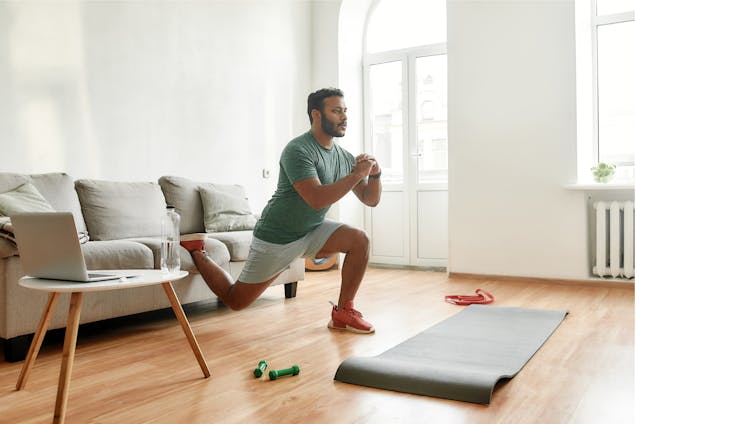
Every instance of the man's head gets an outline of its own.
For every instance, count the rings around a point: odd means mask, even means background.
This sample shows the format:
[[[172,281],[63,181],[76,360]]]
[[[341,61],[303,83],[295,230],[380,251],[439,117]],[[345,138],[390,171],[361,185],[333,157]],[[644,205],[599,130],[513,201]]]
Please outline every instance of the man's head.
[[[347,124],[347,109],[343,100],[343,93],[340,89],[332,88],[325,88],[312,93],[308,96],[307,107],[307,114],[312,125],[320,125],[322,130],[331,137],[344,137]]]

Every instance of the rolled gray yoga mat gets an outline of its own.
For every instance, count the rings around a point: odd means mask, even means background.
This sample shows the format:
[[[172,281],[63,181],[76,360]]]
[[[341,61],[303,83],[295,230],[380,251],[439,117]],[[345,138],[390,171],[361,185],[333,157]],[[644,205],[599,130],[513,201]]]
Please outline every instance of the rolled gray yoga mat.
[[[563,320],[567,311],[469,305],[462,311],[375,357],[353,357],[346,360],[339,367],[334,378],[338,381],[371,387],[469,402],[489,404],[495,384],[501,379],[515,376],[549,337]]]

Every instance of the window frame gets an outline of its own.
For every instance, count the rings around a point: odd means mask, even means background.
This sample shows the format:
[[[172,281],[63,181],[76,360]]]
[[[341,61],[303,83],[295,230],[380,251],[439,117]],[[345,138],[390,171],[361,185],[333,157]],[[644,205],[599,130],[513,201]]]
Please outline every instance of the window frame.
[[[613,25],[635,21],[635,15],[634,11],[609,14],[605,15],[597,15],[597,0],[592,0],[592,19],[591,31],[592,35],[593,77],[593,98],[594,106],[593,110],[594,116],[594,126],[593,130],[594,138],[594,159],[595,165],[599,160],[599,78],[598,35],[598,30],[600,26]],[[630,166],[634,166],[633,162]]]
[[[409,99],[414,99],[415,91],[413,74],[415,70],[415,63],[417,58],[440,55],[447,55],[447,43],[438,43],[429,45],[417,46],[395,50],[364,54],[362,65],[363,95],[364,103],[363,107],[364,113],[364,133],[365,147],[373,149],[374,143],[372,136],[372,117],[370,79],[369,71],[371,66],[391,62],[400,62],[403,70],[403,79],[406,83],[403,88],[403,97],[407,102],[403,111],[403,117],[404,157],[409,157],[415,154],[411,149],[416,142],[416,120],[417,114],[416,105]],[[404,158],[403,181],[399,183],[383,182],[383,189],[389,190],[394,187],[406,187],[407,179],[414,180],[406,162]],[[447,180],[442,183],[421,183],[420,185],[439,189],[447,186]]]
[[[577,181],[584,183],[592,183],[590,168],[599,162],[599,84],[598,27],[608,25],[614,25],[635,21],[635,10],[601,15],[597,14],[597,0],[577,0],[575,9],[576,17],[577,115]],[[619,167],[635,167],[635,161],[631,164],[620,164]],[[632,183],[633,175],[623,177],[630,178]]]

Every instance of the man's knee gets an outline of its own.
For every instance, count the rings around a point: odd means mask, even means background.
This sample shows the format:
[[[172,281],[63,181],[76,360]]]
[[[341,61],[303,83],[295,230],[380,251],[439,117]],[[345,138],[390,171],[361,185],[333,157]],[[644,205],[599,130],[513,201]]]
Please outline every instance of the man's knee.
[[[240,299],[237,297],[232,297],[224,301],[224,302],[229,308],[235,311],[239,311],[244,309],[250,305],[254,299],[248,300],[250,299]]]
[[[368,253],[369,250],[370,240],[366,232],[360,229],[354,229],[352,237],[353,243],[354,248]]]
[[[346,231],[344,239],[348,240],[348,244],[352,246],[368,246],[369,242],[369,238],[365,231],[361,229],[348,226]]]
[[[336,252],[351,254],[358,252],[368,252],[370,243],[369,237],[363,230],[345,225],[343,225],[329,238],[325,245],[316,255],[317,258],[324,258]]]
[[[237,281],[232,285],[227,295],[222,300],[228,307],[235,311],[240,311],[251,305],[262,293],[270,284],[274,278],[266,282],[253,284]]]

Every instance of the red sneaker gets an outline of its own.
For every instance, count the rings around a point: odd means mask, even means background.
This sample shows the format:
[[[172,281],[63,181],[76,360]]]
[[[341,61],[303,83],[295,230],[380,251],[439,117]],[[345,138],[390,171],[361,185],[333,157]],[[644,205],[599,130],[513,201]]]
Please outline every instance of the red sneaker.
[[[197,250],[201,252],[205,252],[205,241],[208,236],[204,233],[197,233],[193,234],[182,235],[180,238],[180,245],[190,252]]]
[[[364,334],[372,333],[375,331],[373,325],[363,319],[361,313],[353,308],[353,301],[348,301],[343,309],[338,309],[334,303],[331,315],[331,320],[328,324],[328,328],[332,329],[349,331]]]

